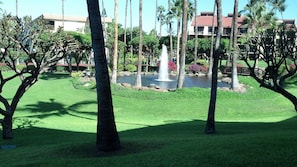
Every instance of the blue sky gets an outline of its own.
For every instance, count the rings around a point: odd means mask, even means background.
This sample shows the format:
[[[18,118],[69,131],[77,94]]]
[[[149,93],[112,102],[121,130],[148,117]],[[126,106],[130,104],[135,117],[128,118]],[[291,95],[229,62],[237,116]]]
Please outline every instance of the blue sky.
[[[35,18],[43,14],[62,14],[62,0],[18,0],[19,5],[18,8],[18,15],[21,16],[29,15]],[[155,0],[143,0],[143,25],[144,31],[149,32],[154,28],[155,6]],[[88,16],[87,9],[86,0],[65,0],[65,15],[78,16]],[[287,8],[283,15],[285,19],[297,19],[296,4],[296,0],[286,0]],[[7,13],[16,14],[16,0],[0,0],[2,3],[0,6]],[[202,11],[213,11],[213,6],[214,0],[198,0],[198,14]],[[233,0],[222,0],[223,16],[233,12]],[[108,17],[114,18],[114,0],[104,0],[105,9],[106,9]],[[138,10],[139,0],[132,0],[133,18],[133,26],[138,26]],[[118,0],[119,6],[119,22],[124,26],[125,4],[126,0]],[[243,9],[248,0],[239,0],[239,10]],[[166,9],[168,0],[158,0],[160,5],[163,5]],[[129,17],[127,21],[128,26],[130,25]],[[163,32],[166,31],[164,26]],[[99,0],[100,6],[101,4],[101,0]],[[159,27],[157,23],[157,31]],[[128,11],[128,18],[129,16],[129,9]]]

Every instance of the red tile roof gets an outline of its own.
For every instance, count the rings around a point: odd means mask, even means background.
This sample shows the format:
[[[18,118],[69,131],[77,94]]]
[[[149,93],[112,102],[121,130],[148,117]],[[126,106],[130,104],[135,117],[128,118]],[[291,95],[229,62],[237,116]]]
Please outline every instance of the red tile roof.
[[[212,22],[213,16],[210,16],[200,15],[196,17],[196,23],[198,27],[205,26],[210,26],[210,27],[212,26]],[[232,24],[232,15],[228,15],[230,16],[224,16],[222,19],[222,21],[223,27],[227,28],[231,28]],[[238,26],[241,26],[242,25],[245,18],[243,17],[238,17]],[[214,25],[216,28],[217,24],[217,17],[215,14],[214,19]],[[191,25],[192,26],[194,26],[195,22],[193,18]]]

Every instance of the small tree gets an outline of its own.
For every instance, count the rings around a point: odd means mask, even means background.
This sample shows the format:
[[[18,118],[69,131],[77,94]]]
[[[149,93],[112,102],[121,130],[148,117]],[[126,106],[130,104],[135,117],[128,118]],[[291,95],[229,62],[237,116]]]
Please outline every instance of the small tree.
[[[0,62],[4,63],[9,70],[13,72],[9,76],[5,75],[1,69],[0,74],[0,102],[4,105],[0,109],[0,114],[5,117],[0,121],[3,128],[3,138],[8,139],[13,137],[12,132],[12,119],[19,102],[24,93],[33,85],[37,82],[39,74],[40,74],[63,58],[65,54],[68,50],[72,42],[65,33],[59,30],[58,32],[54,33],[47,32],[43,23],[42,20],[33,21],[28,17],[21,19],[15,17],[4,15],[0,23],[0,45],[1,49],[0,56]],[[19,78],[21,82],[14,94],[11,100],[3,95],[3,90],[4,86],[14,79]],[[21,68],[17,64],[21,55],[24,62]],[[15,54],[15,50],[19,51],[22,54]]]
[[[284,25],[275,28],[264,31],[259,32],[253,37],[248,39],[246,43],[247,49],[243,56],[244,60],[248,66],[251,75],[260,85],[260,86],[271,90],[275,92],[279,93],[292,102],[297,112],[297,98],[292,94],[285,89],[285,81],[296,74],[297,68],[296,69],[297,61],[297,54],[296,50],[297,46],[296,39],[296,29],[289,29]],[[265,64],[264,70],[258,69],[256,65],[258,59],[261,59]],[[253,61],[249,61],[249,53],[255,53],[255,57]]]

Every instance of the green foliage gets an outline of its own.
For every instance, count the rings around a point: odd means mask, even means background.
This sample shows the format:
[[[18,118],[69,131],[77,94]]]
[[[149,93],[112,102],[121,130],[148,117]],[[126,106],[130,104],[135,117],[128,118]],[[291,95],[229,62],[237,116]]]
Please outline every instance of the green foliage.
[[[136,65],[132,64],[127,64],[126,66],[126,70],[130,72],[135,72],[137,69]]]
[[[75,72],[71,72],[71,77],[74,78],[78,78],[82,76],[82,72],[81,71],[77,71]]]

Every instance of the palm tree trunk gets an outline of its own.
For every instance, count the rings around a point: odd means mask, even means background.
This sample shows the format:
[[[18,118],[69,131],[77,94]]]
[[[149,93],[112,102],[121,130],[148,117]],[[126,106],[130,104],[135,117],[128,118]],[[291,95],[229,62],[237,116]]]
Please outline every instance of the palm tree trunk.
[[[120,148],[120,142],[116,127],[114,116],[113,106],[111,93],[109,76],[108,72],[107,61],[105,53],[105,44],[103,34],[103,32],[98,0],[87,0],[88,11],[89,15],[90,24],[92,40],[92,45],[94,53],[95,69],[95,73],[96,81],[98,109],[97,122],[98,120],[97,127],[97,143],[96,141],[98,151],[112,151],[116,150]]]
[[[218,32],[217,32],[215,48],[214,53],[214,59],[212,71],[211,91],[210,97],[210,101],[209,105],[208,116],[205,131],[205,133],[210,134],[215,133],[215,110],[216,106],[217,88],[217,82],[218,68],[218,64],[220,53],[220,46],[222,31],[222,13],[221,0],[216,0],[217,12]]]
[[[136,82],[135,86],[137,87],[141,87],[142,85],[141,80],[142,64],[142,0],[139,0],[139,40],[138,57],[138,66],[137,71]]]
[[[197,26],[196,28],[197,22],[197,18],[196,20],[197,14],[197,0],[194,1],[195,5],[195,10],[194,25],[195,25],[194,28],[195,39],[194,54],[194,64],[195,64],[197,63],[198,49],[197,50],[198,46],[198,39]]]
[[[214,31],[215,27],[214,26],[214,22],[216,7],[216,1],[214,2],[213,11],[212,24],[212,28],[211,41],[210,52],[209,63],[208,78],[211,78],[212,76],[213,60],[213,56],[214,58],[213,54],[214,38]]]
[[[182,25],[182,44],[180,60],[180,67],[178,76],[177,87],[178,89],[182,88],[185,76],[185,58],[186,52],[187,36],[187,32],[188,10],[188,0],[183,0],[183,8]]]
[[[154,34],[156,38],[157,36],[157,22],[158,8],[158,0],[156,0],[156,4],[155,9],[156,10],[155,13],[155,23],[154,28],[155,34]]]
[[[127,18],[128,4],[128,0],[126,0],[125,9],[125,16],[124,31],[124,42],[125,46],[124,51],[124,71],[126,68],[126,61],[127,47]]]
[[[180,27],[181,21],[179,20],[182,20],[178,18],[177,23],[177,39],[176,58],[177,63],[176,64],[176,69],[179,74],[180,65],[181,67],[180,62],[180,53],[179,55],[180,49]]]
[[[132,41],[133,37],[133,29],[132,22],[133,24],[132,15],[132,0],[130,0],[130,41]],[[130,45],[130,51],[132,57],[133,55],[133,45]]]
[[[114,41],[114,48],[113,63],[112,76],[111,83],[115,84],[117,81],[117,68],[118,52],[118,0],[113,1],[115,2],[114,11],[115,22],[114,29],[115,33],[114,36],[115,34]]]
[[[237,25],[238,11],[238,0],[234,0],[234,8],[232,24],[232,33],[231,45],[232,65],[232,78],[231,87],[233,90],[237,90],[240,88],[239,79],[238,81],[237,66],[237,57],[239,53],[238,54],[237,41],[237,35],[238,29]]]

